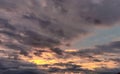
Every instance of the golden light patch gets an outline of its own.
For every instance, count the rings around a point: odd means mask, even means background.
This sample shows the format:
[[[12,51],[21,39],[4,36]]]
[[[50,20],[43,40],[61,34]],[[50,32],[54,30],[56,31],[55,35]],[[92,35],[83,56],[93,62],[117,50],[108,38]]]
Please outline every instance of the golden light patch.
[[[114,63],[116,62],[109,61],[111,62],[93,62],[83,63],[81,64],[82,68],[92,70],[94,70],[98,68],[105,67],[111,69],[109,68],[113,69],[111,68],[116,68],[118,66]]]
[[[50,51],[44,52],[38,56],[35,55],[31,52],[30,56],[32,56],[32,58],[24,57],[25,56],[21,57],[22,59],[22,60],[35,64],[39,66],[42,65],[46,65],[46,64],[50,65],[58,63],[63,63],[64,64],[65,63],[66,64],[70,62],[73,62],[71,63],[77,65],[81,66],[81,68],[90,70],[94,70],[98,68],[103,68],[101,67],[109,68],[110,69],[118,67],[117,66],[114,61],[104,61],[96,62],[91,60],[90,58],[78,56],[70,55],[71,54],[64,55],[60,55],[64,57],[60,58],[56,57],[56,54],[53,52],[49,50]],[[76,50],[65,50],[65,52],[76,52]],[[63,69],[66,67],[64,66],[65,67],[61,66],[56,66],[58,65],[54,66],[55,67]],[[98,58],[99,57],[100,59],[104,58],[99,55],[98,55],[94,57]],[[68,58],[65,58],[66,57]]]
[[[28,62],[33,63],[37,65],[39,65],[52,64],[57,63],[55,55],[56,55],[56,54],[50,51],[46,51],[48,52],[45,52],[41,54],[38,56],[34,55],[34,52],[32,52],[29,54],[32,58],[21,56],[21,59]],[[47,48],[46,50],[48,50]]]
[[[37,60],[30,60],[28,61],[37,65],[42,65],[49,64],[53,64],[57,62],[54,60],[49,60],[39,59],[41,60],[35,59]]]
[[[77,52],[77,50],[75,49],[66,49],[65,52]]]

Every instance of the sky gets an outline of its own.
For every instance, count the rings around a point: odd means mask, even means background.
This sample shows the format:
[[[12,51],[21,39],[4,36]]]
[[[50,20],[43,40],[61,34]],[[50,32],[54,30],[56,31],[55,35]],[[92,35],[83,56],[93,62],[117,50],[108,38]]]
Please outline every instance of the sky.
[[[72,47],[77,49],[82,48],[86,48],[93,47],[95,45],[99,45],[107,43],[114,41],[116,41],[120,40],[119,36],[120,38],[120,26],[118,25],[116,26],[114,26],[110,28],[102,29],[98,29],[94,31],[94,34],[84,38],[81,40],[76,41],[73,45]]]
[[[120,53],[120,9],[120,0],[0,0],[0,74],[62,74],[69,73],[67,74],[74,73],[89,74],[93,73],[98,74],[117,74],[120,70],[120,57],[119,59]]]

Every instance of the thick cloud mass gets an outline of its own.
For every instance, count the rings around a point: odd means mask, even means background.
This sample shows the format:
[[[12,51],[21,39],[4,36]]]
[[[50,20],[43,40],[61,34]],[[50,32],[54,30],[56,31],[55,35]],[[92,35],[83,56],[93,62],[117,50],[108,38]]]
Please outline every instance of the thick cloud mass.
[[[29,63],[18,60],[8,59],[0,58],[0,74],[48,74],[42,71],[43,70],[38,70],[34,64]]]
[[[120,6],[120,1],[118,0],[101,0],[103,1],[97,0],[98,1],[90,0],[75,0],[77,1],[71,0],[64,0],[66,1],[60,0],[61,1],[53,0],[29,0],[25,1],[27,0],[10,0],[12,1],[4,0],[0,0],[0,25],[0,39],[1,37],[0,43],[5,46],[9,48],[21,50],[23,51],[25,49],[29,49],[32,47],[55,47],[55,46],[63,44],[77,36],[80,36],[90,32],[89,31],[89,30],[98,25],[113,25],[113,24],[118,22],[120,17],[120,11],[119,10]]]
[[[36,67],[30,64],[15,61],[19,59],[20,55],[21,54],[25,56],[29,56],[30,51],[34,51],[33,47],[34,48],[50,48],[52,52],[54,52],[59,55],[64,55],[65,53],[63,50],[59,49],[59,46],[63,45],[70,45],[71,41],[77,38],[81,38],[81,37],[91,33],[96,27],[97,26],[108,26],[106,27],[112,26],[116,24],[119,24],[120,18],[120,0],[0,0],[0,73],[7,74],[45,74],[41,71],[37,71],[29,70],[18,68],[21,67]],[[73,53],[73,54],[86,53],[89,55],[89,53],[97,53],[97,54],[105,52],[108,53],[115,53],[120,52],[120,42],[118,41],[119,42],[114,42],[107,45],[96,46],[92,51],[88,49],[81,51]],[[41,53],[47,51],[42,51],[36,50],[40,52],[34,53],[34,55],[37,55]],[[1,59],[1,58],[6,57],[10,58],[13,57],[14,60],[6,59]],[[96,61],[100,62],[101,61],[97,59],[93,60]],[[113,60],[119,61],[119,59],[110,59]]]
[[[60,45],[64,45],[68,44],[71,39],[73,39],[77,37],[80,37],[84,35],[89,34],[89,32],[97,26],[108,26],[113,25],[119,21],[120,17],[120,9],[119,11],[120,5],[120,1],[118,0],[71,0],[24,0],[0,0],[0,46],[6,48],[10,49],[19,50],[21,54],[28,55],[29,51],[33,48],[31,47],[41,47],[39,48],[49,47],[51,48],[56,47]]]

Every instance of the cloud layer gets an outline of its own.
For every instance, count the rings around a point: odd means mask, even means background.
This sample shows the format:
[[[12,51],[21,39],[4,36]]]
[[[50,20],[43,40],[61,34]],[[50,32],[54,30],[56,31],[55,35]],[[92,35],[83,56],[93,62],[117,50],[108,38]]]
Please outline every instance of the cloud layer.
[[[103,1],[96,0],[98,1],[90,0],[75,0],[77,1],[71,0],[65,0],[67,1],[59,0],[61,1],[53,0],[50,1],[46,0],[36,0],[34,1],[30,0],[26,1],[26,0],[17,1],[11,0],[12,1],[5,0],[1,0],[0,3],[1,3],[0,8],[0,26],[1,44],[9,48],[16,49],[16,48],[19,50],[29,49],[32,47],[55,47],[62,44],[67,44],[67,40],[68,42],[72,39],[88,34],[95,26],[99,26],[103,25],[108,26],[113,25],[119,21],[119,6],[120,2],[119,0],[113,1],[115,0],[101,0]]]
[[[10,59],[0,58],[0,74],[47,74],[47,71],[46,73],[42,71],[44,70],[37,69],[36,66],[36,65],[29,63],[23,61]]]
[[[119,24],[120,18],[120,0],[0,0],[0,55],[7,57],[9,56],[9,58],[14,57],[14,61],[15,59],[19,60],[21,55],[32,57],[28,55],[33,51],[37,50],[33,48],[50,48],[49,52],[50,51],[51,51],[59,55],[63,55],[66,54],[63,50],[59,49],[59,47],[64,46],[68,46],[77,38],[82,39],[80,38],[85,37],[90,34],[91,34],[93,30],[97,27],[98,29],[100,26],[104,26],[108,27],[113,26],[117,24]],[[93,50],[89,49],[85,49],[82,51],[76,52],[79,53],[92,53],[96,54],[105,53],[120,53],[119,48],[120,50],[120,43],[118,40],[117,42],[113,42],[107,45],[94,46],[96,47]],[[39,51],[40,53],[42,52],[47,52],[45,51]],[[40,54],[38,53],[33,54],[35,55]],[[100,61],[96,59],[95,61]],[[116,59],[111,59],[114,60],[118,60]],[[18,74],[20,73],[15,72]],[[2,73],[5,74],[7,73]]]

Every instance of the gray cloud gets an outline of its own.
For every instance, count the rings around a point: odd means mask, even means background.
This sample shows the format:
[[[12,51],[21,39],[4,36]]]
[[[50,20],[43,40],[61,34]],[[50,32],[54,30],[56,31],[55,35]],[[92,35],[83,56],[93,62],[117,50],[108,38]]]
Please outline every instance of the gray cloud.
[[[61,45],[66,45],[70,44],[71,40],[75,39],[76,38],[80,38],[88,34],[97,26],[108,26],[114,25],[119,22],[120,18],[120,9],[119,11],[120,5],[120,0],[70,0],[0,0],[0,47],[4,48],[10,51],[5,52],[5,50],[0,50],[0,52],[9,55],[9,56],[13,56],[18,59],[20,54],[27,56],[29,56],[29,52],[32,51],[32,47],[44,48],[47,47],[52,49],[50,50],[54,52],[57,54],[62,55],[64,51],[58,48]],[[80,53],[84,53],[84,57],[85,56],[93,57],[87,54],[90,53],[100,54],[104,52],[115,53],[119,53],[120,44],[119,40],[118,42],[113,42],[107,45],[105,45],[95,46],[95,50],[87,49],[77,52],[78,55]],[[23,74],[28,72],[32,74],[38,74],[33,72],[19,69],[14,71],[11,71],[10,69],[6,71],[2,74],[14,73],[18,74],[22,73]],[[8,69],[8,67],[5,67],[2,62],[1,64],[0,62],[0,71],[2,71],[2,69]],[[9,53],[13,51],[20,51],[20,53],[15,53],[12,55],[13,53]],[[37,53],[33,53],[37,55],[40,53],[45,52],[47,51],[40,51]],[[11,62],[7,65],[10,65],[10,68],[12,68],[11,63],[13,66],[13,62]],[[97,59],[96,59],[93,61],[101,61]],[[14,66],[14,67],[18,66],[18,64]],[[72,53],[72,54],[76,54],[77,53]],[[21,65],[20,62],[19,65]]]
[[[120,49],[119,51],[120,47],[120,41],[115,41],[110,43],[102,45],[97,45],[93,48],[83,49],[78,51],[77,53],[79,54],[79,53],[83,54],[87,54],[85,55],[89,54],[94,53],[92,54],[97,54],[110,53],[120,53]],[[71,53],[71,54],[75,55],[76,53],[77,52],[75,52]]]
[[[112,42],[107,44],[101,45],[97,45],[92,48],[84,49],[79,50],[75,52],[72,52],[68,53],[74,56],[76,56],[80,57],[78,56],[85,58],[89,58],[91,61],[96,62],[105,62],[109,61],[107,62],[111,61],[115,63],[114,64],[118,65],[118,69],[120,64],[119,61],[120,63],[120,58],[118,57],[120,52],[119,48],[120,50],[120,41],[114,41]],[[100,70],[102,69],[97,69]]]
[[[22,70],[8,70],[2,73],[5,74],[47,74],[41,71],[38,71],[34,69],[26,69]]]
[[[64,74],[65,72],[70,73],[78,73],[91,74],[117,74],[118,73],[120,69],[114,68],[116,69],[109,69],[102,67],[104,68],[98,68],[100,69],[96,68],[96,71],[84,69],[81,68],[81,66],[69,63],[56,63],[58,64],[54,64],[54,66],[62,66],[67,67],[63,69],[55,67],[50,67],[48,70],[48,72],[53,73],[63,73]]]
[[[31,51],[32,46],[33,47],[38,47],[42,48],[46,47],[53,48],[57,47],[60,45],[65,45],[69,43],[70,43],[71,40],[77,37],[80,37],[89,33],[95,26],[99,26],[103,25],[108,26],[113,25],[118,22],[120,17],[119,16],[120,11],[119,10],[120,1],[118,0],[104,0],[100,1],[98,0],[97,2],[93,0],[75,0],[77,1],[71,0],[65,0],[67,1],[59,0],[61,1],[53,0],[33,0],[35,1],[29,0],[22,0],[18,1],[14,0],[9,1],[7,0],[1,0],[0,3],[0,29],[0,44],[8,48],[21,51],[22,54],[27,55],[28,53],[26,52]]]
[[[10,59],[0,58],[0,74],[48,74],[42,70],[39,69],[39,71],[36,67],[36,65],[22,61],[18,60]]]
[[[50,50],[54,52],[59,55],[63,55],[64,51],[58,48],[51,48]]]

